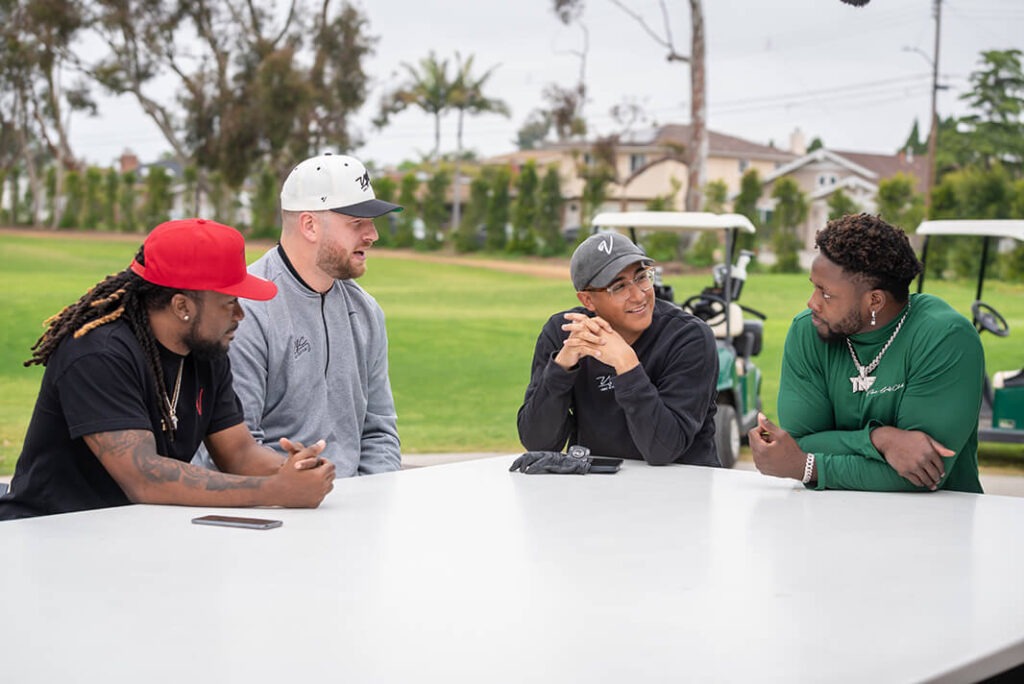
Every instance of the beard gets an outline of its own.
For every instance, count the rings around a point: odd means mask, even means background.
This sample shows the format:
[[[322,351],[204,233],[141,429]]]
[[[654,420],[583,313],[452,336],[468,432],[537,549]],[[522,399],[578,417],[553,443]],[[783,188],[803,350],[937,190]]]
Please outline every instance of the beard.
[[[816,331],[820,339],[825,342],[831,344],[839,344],[844,342],[846,338],[856,333],[864,327],[864,321],[859,311],[855,310],[834,325],[825,323],[826,330],[824,331],[816,327]]]
[[[344,280],[357,278],[365,273],[365,268],[353,266],[351,262],[351,255],[348,251],[334,243],[321,243],[317,251],[316,262],[319,269],[336,280]]]
[[[188,347],[192,356],[197,360],[207,362],[222,360],[227,357],[228,351],[228,345],[219,340],[209,340],[200,338],[196,333],[200,320],[198,314],[194,323],[184,338],[184,342]]]

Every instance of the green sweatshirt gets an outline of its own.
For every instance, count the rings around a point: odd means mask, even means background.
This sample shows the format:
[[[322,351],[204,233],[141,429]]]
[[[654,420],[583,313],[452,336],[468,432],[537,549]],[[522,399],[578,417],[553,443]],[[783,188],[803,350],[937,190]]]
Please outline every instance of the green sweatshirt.
[[[794,318],[785,343],[778,402],[779,425],[790,433],[805,451],[815,453],[818,474],[817,489],[845,489],[879,491],[928,491],[899,476],[872,444],[869,433],[879,425],[922,431],[956,453],[945,460],[945,476],[939,489],[981,493],[977,461],[977,430],[984,371],[984,355],[978,334],[969,322],[942,300],[927,294],[911,295],[911,310],[903,326],[872,375],[877,379],[868,391],[853,392],[850,378],[858,375],[845,341],[827,344],[818,337],[808,309]],[[885,326],[850,338],[862,366],[870,364],[892,334],[902,314]]]

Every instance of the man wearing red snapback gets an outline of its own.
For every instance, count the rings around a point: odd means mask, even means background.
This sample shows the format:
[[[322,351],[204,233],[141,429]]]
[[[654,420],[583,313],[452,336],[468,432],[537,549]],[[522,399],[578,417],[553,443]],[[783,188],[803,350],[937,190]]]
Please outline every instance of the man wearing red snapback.
[[[129,267],[99,283],[75,303],[51,318],[26,365],[39,364],[47,367],[9,493],[0,498],[0,520],[69,512],[137,503],[230,507],[257,506],[316,507],[333,486],[334,465],[320,458],[323,441],[308,446],[281,440],[287,458],[257,444],[245,426],[226,353],[243,314],[238,298],[268,300],[278,292],[274,284],[246,273],[243,235],[230,227],[200,218],[166,222],[153,230]],[[188,464],[199,444],[204,442],[223,472],[215,472]]]

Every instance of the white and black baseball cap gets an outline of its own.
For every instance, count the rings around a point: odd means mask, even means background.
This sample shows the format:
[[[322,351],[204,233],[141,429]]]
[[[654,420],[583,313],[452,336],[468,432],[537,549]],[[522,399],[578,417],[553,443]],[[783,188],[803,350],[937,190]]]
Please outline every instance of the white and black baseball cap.
[[[402,211],[404,207],[377,199],[370,183],[369,173],[361,162],[349,156],[327,153],[301,161],[291,172],[284,182],[280,196],[282,209],[286,211],[320,211],[325,210],[360,218],[375,218],[393,211]]]
[[[589,237],[577,247],[571,259],[570,270],[573,286],[578,291],[583,291],[589,288],[603,288],[608,286],[620,271],[631,264],[639,262],[646,266],[653,265],[653,260],[648,257],[642,248],[634,243],[626,236],[616,233],[598,233]]]

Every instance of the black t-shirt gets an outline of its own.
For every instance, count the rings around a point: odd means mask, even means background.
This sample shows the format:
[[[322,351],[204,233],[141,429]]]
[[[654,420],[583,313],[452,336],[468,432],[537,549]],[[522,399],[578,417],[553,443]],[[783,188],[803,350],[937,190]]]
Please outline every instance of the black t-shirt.
[[[143,350],[126,323],[117,321],[100,327],[79,338],[68,337],[50,357],[9,493],[0,499],[0,520],[124,505],[131,503],[85,442],[83,435],[124,430],[150,430],[154,435],[158,454],[188,463],[205,436],[243,422],[242,408],[232,386],[229,360],[198,361],[191,355],[181,357],[159,346],[167,394],[172,395],[179,369],[183,372],[177,407],[178,427],[173,442],[161,428],[162,419],[156,385]]]

